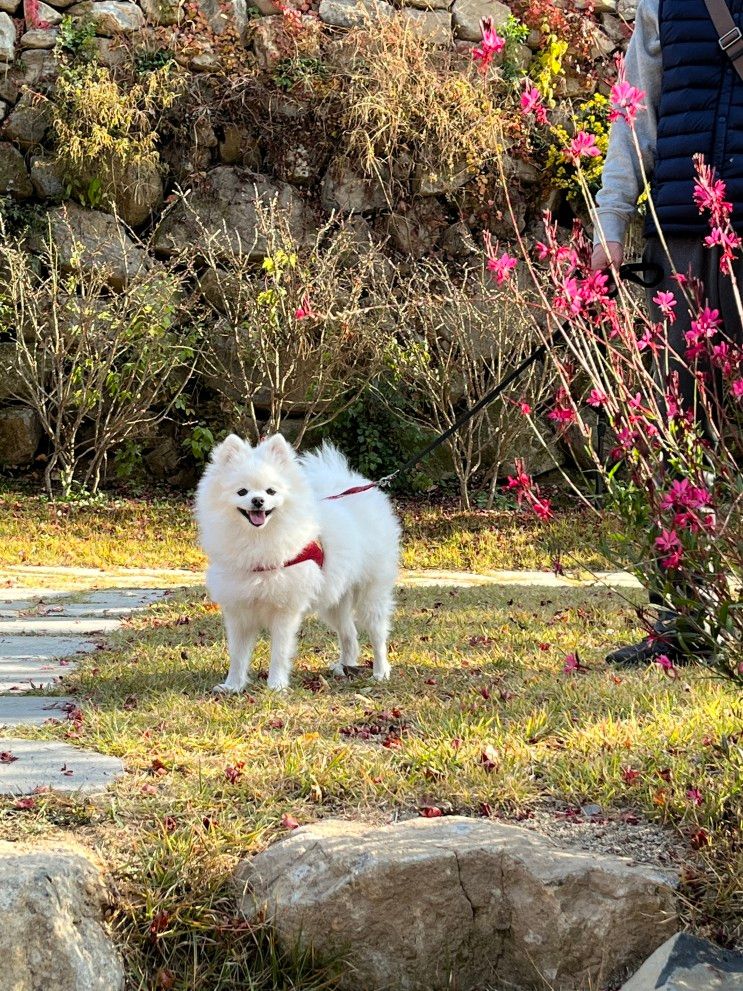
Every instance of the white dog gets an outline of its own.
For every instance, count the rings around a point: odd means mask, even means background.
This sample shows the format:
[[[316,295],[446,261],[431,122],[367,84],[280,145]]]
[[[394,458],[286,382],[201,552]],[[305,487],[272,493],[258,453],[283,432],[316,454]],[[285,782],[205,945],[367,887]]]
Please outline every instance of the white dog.
[[[270,631],[271,647],[268,687],[280,691],[288,686],[299,627],[305,614],[313,608],[338,635],[341,655],[331,669],[339,674],[358,663],[357,624],[368,633],[373,649],[373,676],[380,681],[389,678],[387,643],[398,565],[400,528],[387,496],[350,469],[343,455],[331,445],[299,458],[282,435],[272,436],[255,447],[231,434],[215,449],[197,491],[196,507],[201,543],[209,559],[206,589],[223,610],[230,658],[229,674],[214,691],[226,693],[240,692],[249,681],[249,667],[254,646],[261,629]],[[364,491],[346,494],[346,490],[358,488]]]

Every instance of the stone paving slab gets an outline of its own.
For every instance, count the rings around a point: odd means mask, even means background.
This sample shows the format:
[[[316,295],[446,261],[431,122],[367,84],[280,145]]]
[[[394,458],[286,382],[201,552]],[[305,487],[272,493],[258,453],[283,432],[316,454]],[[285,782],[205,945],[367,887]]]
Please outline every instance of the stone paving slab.
[[[56,791],[67,792],[101,793],[125,771],[120,759],[77,748],[65,743],[24,740],[2,737],[0,741],[0,754],[5,754],[5,759],[0,759],[0,795],[22,796],[32,794],[38,789],[51,788]],[[8,755],[17,759],[8,759]]]
[[[68,697],[28,696],[2,696],[0,700],[0,727],[10,727],[22,725],[40,725],[51,719],[66,720],[70,711],[76,708],[78,704],[75,699]]]
[[[27,691],[33,687],[44,687],[56,684],[59,679],[75,667],[73,659],[74,654],[85,653],[96,649],[95,641],[74,637],[36,637],[18,636],[14,637],[0,637],[0,693],[11,691]]]
[[[49,616],[36,616],[20,617],[13,619],[8,618],[0,620],[0,637],[21,635],[28,636],[73,636],[81,634],[96,634],[113,632],[119,628],[122,620],[114,618],[92,617],[67,617],[63,615],[51,615]]]

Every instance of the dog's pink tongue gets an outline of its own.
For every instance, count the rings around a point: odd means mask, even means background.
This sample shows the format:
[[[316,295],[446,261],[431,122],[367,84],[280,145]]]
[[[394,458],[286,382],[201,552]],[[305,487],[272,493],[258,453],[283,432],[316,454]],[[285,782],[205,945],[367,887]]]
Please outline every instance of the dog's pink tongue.
[[[261,526],[265,523],[266,515],[265,511],[249,511],[249,517],[252,523],[257,526]]]

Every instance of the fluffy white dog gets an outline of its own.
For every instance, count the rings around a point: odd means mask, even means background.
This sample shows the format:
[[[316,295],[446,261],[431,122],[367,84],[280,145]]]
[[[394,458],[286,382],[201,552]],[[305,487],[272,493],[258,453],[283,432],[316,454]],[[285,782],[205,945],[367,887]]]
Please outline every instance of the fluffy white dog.
[[[241,691],[249,681],[249,667],[256,640],[262,629],[271,633],[271,654],[267,686],[277,691],[288,687],[299,627],[305,614],[313,608],[338,635],[341,655],[332,670],[339,674],[358,663],[357,625],[369,634],[374,653],[373,676],[380,681],[389,678],[387,644],[398,565],[400,528],[388,498],[377,488],[349,494],[341,493],[370,484],[350,469],[342,453],[329,445],[300,458],[281,435],[272,436],[255,447],[231,434],[215,449],[197,491],[196,510],[201,543],[209,559],[207,586],[210,596],[222,607],[230,658],[229,674],[215,692],[232,693]]]

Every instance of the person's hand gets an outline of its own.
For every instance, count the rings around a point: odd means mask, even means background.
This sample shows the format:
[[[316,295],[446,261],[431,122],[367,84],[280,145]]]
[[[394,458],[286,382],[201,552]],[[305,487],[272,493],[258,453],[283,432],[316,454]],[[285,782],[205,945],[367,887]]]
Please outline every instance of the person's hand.
[[[591,260],[591,267],[593,271],[600,271],[608,268],[612,268],[618,271],[622,263],[624,254],[623,245],[619,242],[608,241],[606,245],[598,244],[594,247]]]

